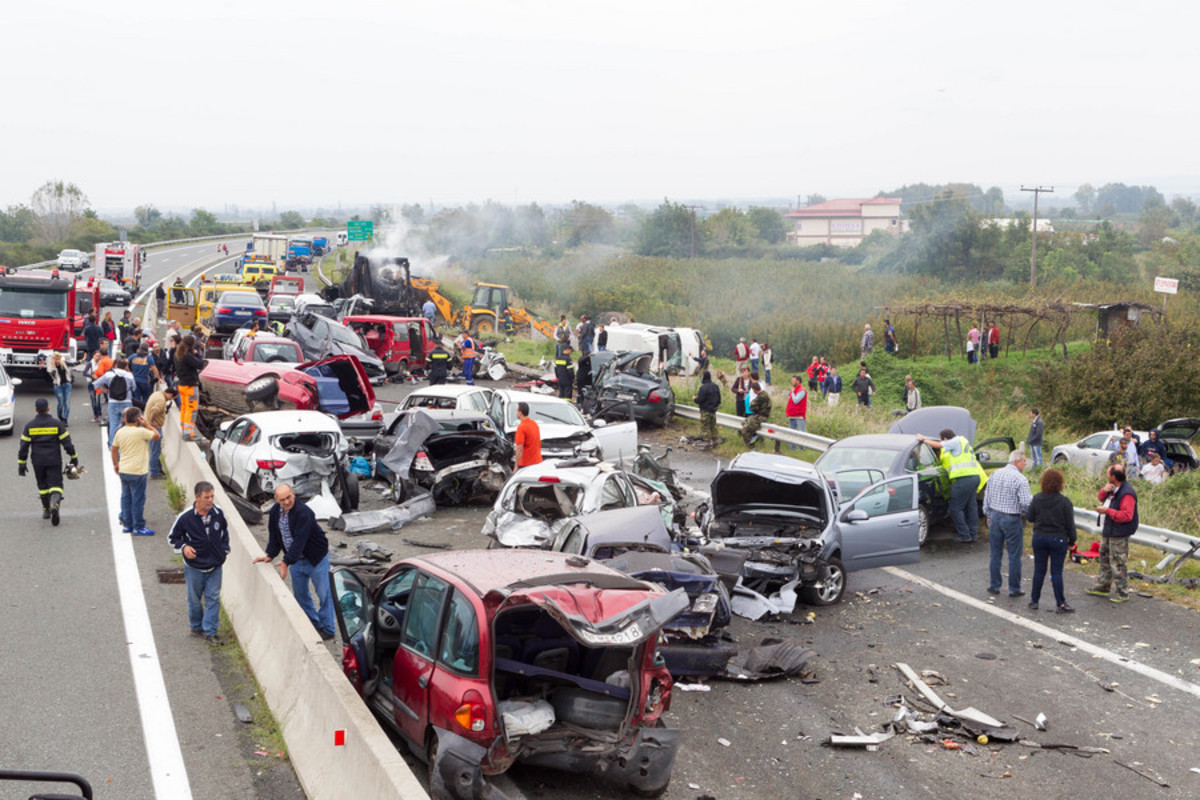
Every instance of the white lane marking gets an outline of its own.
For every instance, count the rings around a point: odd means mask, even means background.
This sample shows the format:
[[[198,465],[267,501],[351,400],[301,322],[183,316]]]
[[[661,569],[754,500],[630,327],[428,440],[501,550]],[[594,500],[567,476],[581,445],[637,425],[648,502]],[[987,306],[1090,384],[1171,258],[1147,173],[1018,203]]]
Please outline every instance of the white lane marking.
[[[895,576],[930,589],[952,599],[1059,642],[1068,644],[1094,656],[1196,697],[1200,698],[1200,685],[1195,684],[1048,626],[1039,623],[896,567],[884,567],[883,570]]]
[[[111,458],[105,457],[102,461],[111,539],[124,626],[151,776],[156,797],[189,800],[192,795],[150,622],[131,536],[122,532],[114,510],[120,507],[121,488],[119,478],[111,469]],[[101,449],[106,451],[108,426],[100,426]]]

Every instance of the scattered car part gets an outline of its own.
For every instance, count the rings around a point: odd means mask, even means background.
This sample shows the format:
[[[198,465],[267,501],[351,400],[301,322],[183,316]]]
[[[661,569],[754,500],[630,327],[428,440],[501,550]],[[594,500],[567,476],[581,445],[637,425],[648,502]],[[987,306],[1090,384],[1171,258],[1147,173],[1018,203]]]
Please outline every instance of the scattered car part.
[[[395,531],[417,519],[432,516],[436,509],[432,496],[427,493],[420,493],[411,497],[402,504],[379,510],[344,513],[330,520],[330,527],[344,532],[348,535],[360,535],[375,531]]]

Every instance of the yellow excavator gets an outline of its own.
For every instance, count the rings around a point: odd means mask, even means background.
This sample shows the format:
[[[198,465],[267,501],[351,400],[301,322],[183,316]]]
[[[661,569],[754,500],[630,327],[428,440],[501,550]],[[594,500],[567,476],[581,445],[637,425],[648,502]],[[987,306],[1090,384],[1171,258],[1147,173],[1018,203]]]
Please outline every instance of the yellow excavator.
[[[474,293],[470,303],[456,313],[450,300],[440,292],[440,285],[438,281],[426,278],[413,277],[410,284],[416,292],[426,294],[435,305],[442,320],[452,326],[462,327],[478,337],[515,333],[527,328],[536,330],[547,338],[553,339],[554,323],[538,316],[525,307],[509,305],[511,288],[505,285],[476,282]]]

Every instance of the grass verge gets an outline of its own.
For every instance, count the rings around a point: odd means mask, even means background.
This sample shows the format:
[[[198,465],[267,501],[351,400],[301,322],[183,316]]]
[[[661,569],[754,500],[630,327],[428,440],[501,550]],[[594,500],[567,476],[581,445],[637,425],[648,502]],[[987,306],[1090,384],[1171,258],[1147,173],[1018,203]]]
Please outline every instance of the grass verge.
[[[241,737],[257,756],[285,760],[289,758],[286,744],[278,723],[267,704],[243,650],[238,642],[230,621],[222,607],[220,615],[219,633],[222,643],[217,649],[223,685],[229,702],[242,702],[251,714],[253,721],[239,730]]]

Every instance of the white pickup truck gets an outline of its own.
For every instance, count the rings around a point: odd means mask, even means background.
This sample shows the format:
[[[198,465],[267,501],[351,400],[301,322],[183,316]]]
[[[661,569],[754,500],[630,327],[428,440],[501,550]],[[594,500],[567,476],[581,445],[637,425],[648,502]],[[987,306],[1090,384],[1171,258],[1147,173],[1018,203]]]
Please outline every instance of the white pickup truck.
[[[76,249],[64,249],[57,255],[57,267],[62,270],[77,272],[87,269],[90,265],[89,257],[87,253]]]

